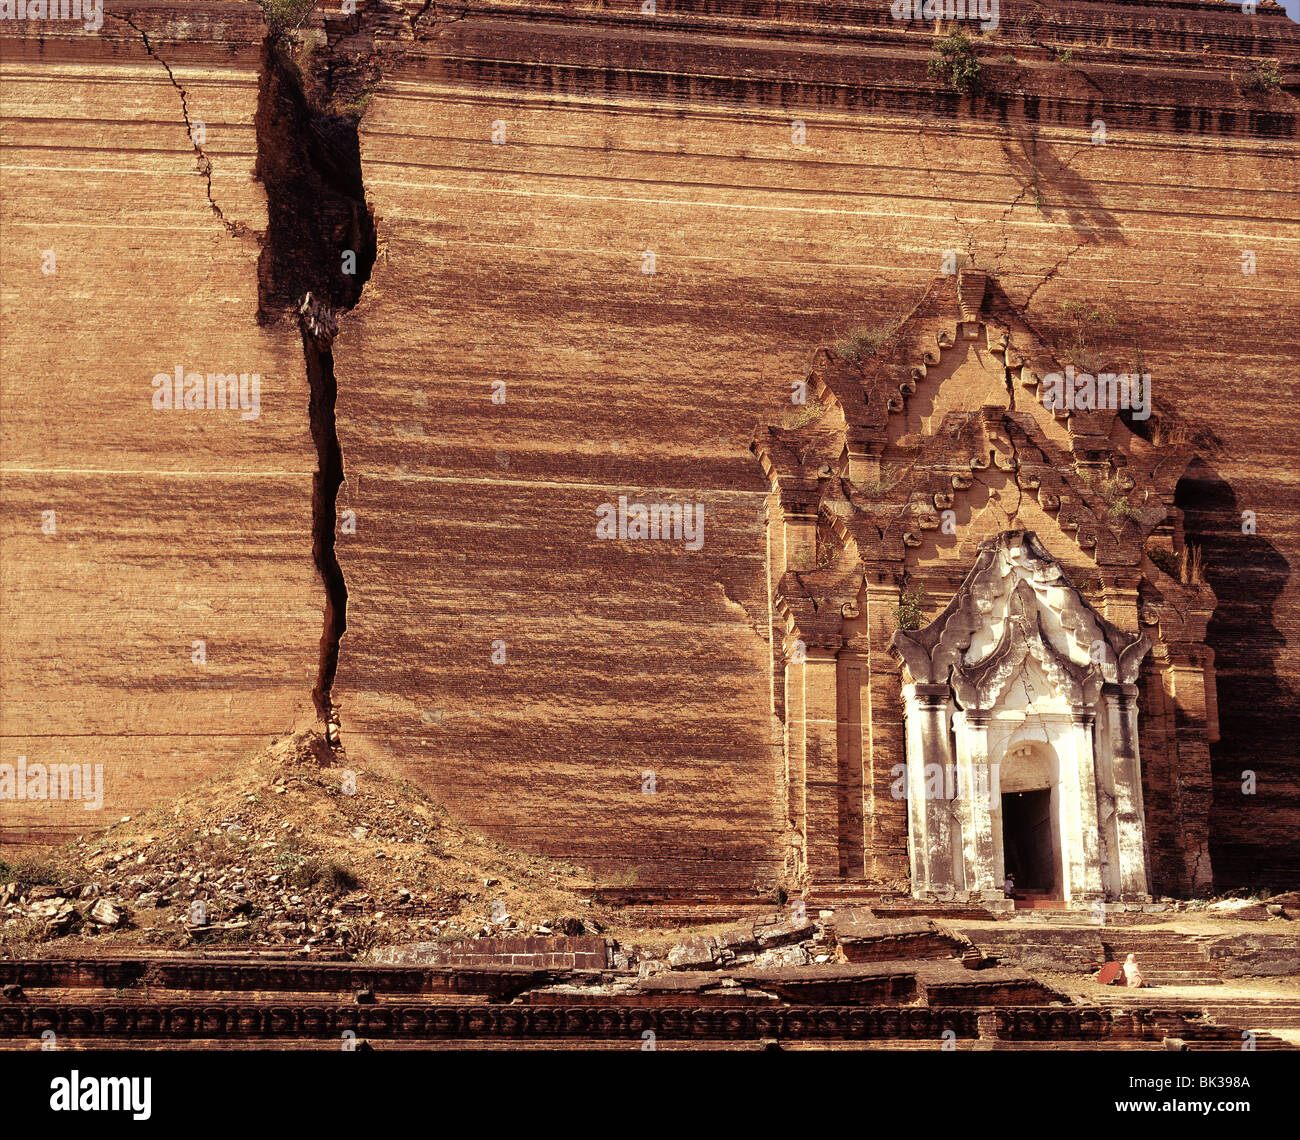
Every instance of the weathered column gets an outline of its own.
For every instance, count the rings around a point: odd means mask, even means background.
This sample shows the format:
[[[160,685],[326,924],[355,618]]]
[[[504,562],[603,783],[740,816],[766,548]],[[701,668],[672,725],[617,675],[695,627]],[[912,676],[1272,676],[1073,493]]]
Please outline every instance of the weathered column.
[[[818,881],[839,879],[839,799],[837,727],[837,663],[835,651],[827,648],[809,646],[804,668],[805,780],[806,825],[805,832],[807,866],[812,879]]]
[[[878,570],[866,572],[864,591],[867,604],[865,616],[868,645],[867,682],[864,694],[863,722],[867,754],[864,760],[864,840],[867,877],[884,881],[905,877],[916,845],[911,839],[910,798],[896,795],[900,770],[910,776],[910,768],[900,768],[907,756],[902,710],[899,701],[902,682],[899,667],[888,648],[896,628],[894,611],[898,603],[898,585],[892,573]]]
[[[1176,716],[1177,761],[1172,781],[1172,805],[1181,843],[1183,862],[1183,888],[1191,895],[1211,892],[1213,880],[1209,849],[1209,817],[1212,798],[1211,763],[1207,717],[1206,650],[1202,645],[1178,643],[1169,646]]]
[[[909,813],[913,894],[953,891],[954,881],[951,803],[947,797],[949,769],[952,761],[947,724],[951,695],[948,685],[916,683],[903,687],[907,721],[907,750]]]
[[[1071,819],[1077,829],[1077,841],[1069,844],[1069,868],[1066,897],[1072,901],[1101,899],[1104,894],[1101,881],[1098,805],[1093,733],[1096,711],[1082,706],[1073,706],[1071,710],[1071,754],[1063,764],[1074,802]],[[1067,846],[1063,835],[1062,847]]]
[[[839,810],[839,864],[842,876],[851,879],[861,879],[864,875],[864,775],[862,699],[866,685],[867,661],[864,638],[847,636],[837,659],[837,719]]]
[[[786,784],[788,813],[793,827],[806,840],[805,768],[804,677],[806,653],[803,643],[791,637],[786,638],[784,681]]]
[[[1115,810],[1118,850],[1111,854],[1116,861],[1120,898],[1126,901],[1142,901],[1149,898],[1145,853],[1146,843],[1141,791],[1141,773],[1137,729],[1137,686],[1130,684],[1107,684],[1102,689],[1107,708],[1107,720],[1111,728],[1109,747],[1115,794]]]
[[[991,797],[998,794],[996,774],[989,764],[988,737],[989,710],[970,709],[956,714],[957,763],[959,799],[959,808],[963,822],[963,849],[966,888],[973,893],[988,894],[989,898],[1002,899],[1004,894],[994,875],[994,846]]]

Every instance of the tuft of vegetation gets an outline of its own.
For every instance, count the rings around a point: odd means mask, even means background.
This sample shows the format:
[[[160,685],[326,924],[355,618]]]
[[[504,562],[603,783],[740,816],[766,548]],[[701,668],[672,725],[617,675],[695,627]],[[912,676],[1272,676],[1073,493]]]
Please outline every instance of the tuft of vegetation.
[[[874,326],[859,328],[836,342],[832,347],[834,353],[841,359],[847,362],[859,365],[872,358],[898,327],[897,322],[890,321]]]
[[[1065,49],[1054,49],[1057,61],[1063,64],[1070,64],[1073,59],[1073,49],[1067,48]]]
[[[283,36],[297,30],[305,22],[315,5],[315,0],[260,0],[266,23],[274,36]]]
[[[1140,508],[1128,499],[1128,490],[1120,482],[1117,476],[1099,481],[1085,473],[1083,478],[1093,490],[1099,494],[1105,502],[1108,515],[1113,522],[1128,519],[1136,519],[1140,514]]]
[[[0,887],[13,882],[20,888],[35,886],[60,886],[65,885],[69,877],[67,869],[61,869],[56,862],[30,857],[25,857],[12,862],[0,858]]]
[[[899,477],[897,472],[882,467],[881,471],[877,477],[855,485],[855,489],[867,497],[872,498],[882,496],[891,490],[897,482]]]
[[[1262,59],[1254,62],[1252,69],[1239,81],[1242,90],[1248,92],[1269,93],[1279,91],[1282,83],[1278,61],[1271,59]]]
[[[1100,355],[1093,348],[1094,340],[1098,333],[1113,330],[1116,324],[1116,318],[1113,312],[1103,306],[1084,301],[1065,301],[1062,305],[1062,315],[1072,324],[1072,339],[1065,349],[1065,354],[1069,362],[1090,373],[1100,370],[1104,362]]]
[[[356,889],[361,883],[350,869],[337,861],[312,857],[299,859],[285,876],[288,885],[301,890],[320,886],[335,894],[344,894]]]
[[[1179,579],[1183,584],[1192,585],[1203,585],[1207,583],[1205,576],[1201,547],[1191,543],[1185,543],[1179,563]]]
[[[816,531],[815,540],[815,561],[817,568],[822,569],[827,568],[833,563],[839,547],[831,527],[819,521]]]
[[[351,99],[341,100],[336,98],[331,100],[329,107],[329,113],[350,119],[355,123],[360,122],[369,106],[374,94],[373,90],[369,90]]]
[[[755,883],[754,890],[758,896],[779,907],[784,906],[789,897],[786,888],[779,881],[764,887]]]
[[[959,94],[975,96],[982,90],[981,66],[974,51],[973,42],[963,31],[955,30],[936,44],[936,57],[928,61],[927,72],[930,78],[946,80]]]
[[[0,928],[0,959],[30,959],[38,956],[41,944],[45,937],[43,920],[26,917],[17,917],[6,921]]]
[[[615,888],[631,888],[637,883],[639,876],[637,868],[633,866],[629,866],[614,874],[608,881],[608,886]]]
[[[905,631],[914,631],[920,628],[924,618],[924,611],[927,601],[924,590],[918,587],[914,590],[904,589],[900,595],[899,604],[894,611],[896,628]]]
[[[819,419],[827,409],[819,400],[814,398],[802,405],[792,405],[783,412],[782,419],[782,426],[788,430],[796,430]]]
[[[1175,580],[1179,580],[1179,560],[1176,554],[1170,549],[1156,545],[1148,548],[1145,552],[1148,558],[1161,570]]]

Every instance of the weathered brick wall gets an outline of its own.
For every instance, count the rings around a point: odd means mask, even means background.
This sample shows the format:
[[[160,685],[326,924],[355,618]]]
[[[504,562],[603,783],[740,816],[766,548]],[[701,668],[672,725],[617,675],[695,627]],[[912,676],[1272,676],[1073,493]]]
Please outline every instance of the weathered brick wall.
[[[884,0],[832,6],[660,2],[659,17],[531,3],[471,5],[463,19],[425,20],[409,56],[380,86],[362,122],[363,168],[383,247],[372,278],[335,345],[345,506],[356,512],[356,533],[338,535],[350,603],[335,692],[349,745],[402,767],[464,818],[515,844],[576,857],[624,884],[703,889],[771,883],[784,857],[780,732],[771,710],[763,481],[747,449],[754,425],[777,416],[817,345],[910,308],[951,248],[988,270],[1048,337],[1069,337],[1065,300],[1108,306],[1114,351],[1140,350],[1161,398],[1222,439],[1188,493],[1188,530],[1202,539],[1220,606],[1210,630],[1220,675],[1213,851],[1222,882],[1300,876],[1300,778],[1294,756],[1298,654],[1295,386],[1296,103],[1292,94],[1244,95],[1231,79],[1248,57],[1275,56],[1293,84],[1300,41],[1280,14],[1189,4],[1003,3],[1001,34],[981,49],[990,93],[971,101],[926,78],[932,29],[897,27]],[[115,812],[190,782],[310,709],[323,599],[310,562],[311,442],[297,333],[256,326],[256,242],[230,236],[210,209],[170,79],[133,31],[109,20],[101,37],[4,38],[4,603],[0,669],[2,755],[103,756]],[[190,118],[207,120],[213,195],[228,216],[259,230],[266,209],[252,173],[258,29],[254,5],[207,3],[178,16],[161,4],[126,5],[186,90]],[[203,357],[263,372],[263,412],[256,424],[150,410],[148,378],[170,364]],[[619,498],[704,504],[704,545],[596,541],[596,509]],[[1,804],[5,828],[82,827],[75,814]],[[189,665],[190,641],[207,635],[208,672]],[[45,507],[59,510],[60,538],[39,535]],[[39,251],[61,251],[57,276],[39,274]],[[1242,769],[1258,773],[1257,795],[1241,795]],[[1258,535],[1239,533],[1244,509],[1256,511]],[[1240,273],[1244,249],[1256,252],[1257,274]]]
[[[1211,637],[1219,656],[1223,740],[1215,748],[1215,848],[1226,882],[1253,875],[1263,851],[1279,877],[1296,875],[1300,794],[1293,752],[1296,594],[1285,569],[1296,554],[1293,411],[1295,100],[1244,96],[1231,85],[1225,52],[1297,58],[1294,29],[1274,17],[1256,41],[1243,20],[1190,6],[1044,5],[1046,25],[1018,27],[1027,6],[1005,4],[1003,37],[985,58],[996,92],[971,104],[926,83],[929,38],[911,41],[870,5],[846,7],[848,32],[801,8],[825,36],[776,35],[775,11],[661,4],[661,22],[603,13],[600,35],[585,20],[530,3],[528,23],[476,15],[445,25],[378,94],[362,127],[367,183],[388,247],[338,346],[342,440],[359,532],[340,547],[353,598],[337,690],[346,723],[488,830],[652,883],[746,883],[772,874],[783,830],[771,787],[782,761],[770,728],[759,477],[745,448],[754,423],[770,420],[819,343],[910,309],[950,248],[971,255],[1050,338],[1071,336],[1064,301],[1107,306],[1117,317],[1107,345],[1128,357],[1139,348],[1162,399],[1225,441],[1207,462],[1232,495],[1211,515],[1225,548],[1208,553],[1222,606]],[[596,507],[621,496],[706,502],[705,546],[596,541]],[[1248,761],[1261,777],[1255,798],[1240,796],[1239,769]],[[1074,45],[1069,63],[1017,36]],[[1240,509],[1258,516],[1259,535],[1240,536]],[[705,40],[708,16],[737,38]],[[1256,251],[1257,274],[1241,274],[1241,250]],[[654,769],[659,792],[642,795],[642,770]],[[1107,145],[1092,144],[1095,118],[1107,120]],[[507,642],[505,664],[491,663],[495,638]],[[1163,818],[1152,818],[1160,842],[1175,841]],[[805,122],[806,144],[792,142],[792,119]]]
[[[60,21],[24,37],[25,24],[0,21],[0,223],[5,239],[0,281],[0,763],[103,765],[104,806],[97,812],[66,802],[0,800],[0,844],[38,842],[90,830],[219,771],[222,764],[256,750],[310,712],[321,625],[321,598],[311,561],[311,485],[315,456],[306,420],[307,392],[297,331],[257,326],[257,237],[233,235],[225,223],[255,231],[265,227],[265,198],[252,178],[261,24],[257,8],[234,2],[189,5],[182,20],[174,6],[110,4],[99,34]],[[187,371],[261,374],[260,413],[154,409],[152,378],[179,365]],[[204,124],[203,153],[212,165],[210,194],[184,119]],[[205,642],[206,664],[196,664],[194,641]]]

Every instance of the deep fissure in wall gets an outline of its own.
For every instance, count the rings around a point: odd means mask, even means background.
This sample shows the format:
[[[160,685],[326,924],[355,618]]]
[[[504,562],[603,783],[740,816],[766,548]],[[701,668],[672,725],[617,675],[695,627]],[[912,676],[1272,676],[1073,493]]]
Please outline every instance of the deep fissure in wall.
[[[319,717],[328,722],[333,711],[331,695],[341,639],[346,629],[347,586],[336,554],[337,503],[344,476],[344,463],[336,427],[337,383],[331,346],[338,329],[338,315],[357,304],[377,256],[374,217],[365,200],[356,117],[315,108],[302,91],[300,74],[284,37],[273,34],[265,39],[256,123],[257,147],[256,175],[264,185],[269,221],[259,261],[259,323],[267,325],[294,318],[300,327],[309,389],[309,421],[318,461],[313,487],[313,557],[326,591],[319,669],[312,697]]]

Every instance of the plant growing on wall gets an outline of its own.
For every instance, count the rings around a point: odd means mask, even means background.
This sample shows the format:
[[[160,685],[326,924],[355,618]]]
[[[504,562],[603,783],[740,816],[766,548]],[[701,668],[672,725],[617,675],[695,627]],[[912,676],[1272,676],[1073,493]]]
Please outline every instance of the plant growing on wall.
[[[900,595],[899,605],[894,610],[896,628],[906,631],[913,631],[919,629],[924,619],[924,608],[927,602],[924,590],[919,587],[915,589],[904,589]]]
[[[816,565],[819,569],[828,567],[833,563],[838,547],[831,526],[823,520],[819,520],[816,531]]]
[[[1179,564],[1179,579],[1183,584],[1192,585],[1201,585],[1206,584],[1201,548],[1195,544],[1187,543],[1183,549]]]
[[[1114,521],[1137,518],[1140,514],[1140,508],[1128,499],[1128,489],[1122,484],[1117,476],[1102,480],[1097,480],[1085,473],[1083,478],[1105,501],[1109,517]]]
[[[1180,552],[1176,552],[1158,544],[1151,545],[1144,551],[1147,557],[1174,580],[1186,585],[1206,585],[1202,553],[1200,547],[1193,543],[1185,543]]]
[[[314,6],[315,0],[260,0],[266,22],[272,33],[278,36],[297,30],[305,21]]]
[[[1094,339],[1099,333],[1115,328],[1116,320],[1114,313],[1102,306],[1088,302],[1068,300],[1062,303],[1062,314],[1072,325],[1072,340],[1065,346],[1065,354],[1069,362],[1089,372],[1097,371],[1103,361],[1092,347]]]
[[[364,115],[373,97],[373,90],[368,90],[353,98],[343,100],[335,98],[331,99],[328,109],[330,113],[348,118],[355,122],[359,122]]]
[[[860,364],[874,356],[897,327],[897,322],[885,322],[877,325],[859,328],[833,344],[835,354],[849,363]]]
[[[1264,93],[1275,92],[1281,89],[1281,77],[1278,62],[1272,59],[1262,59],[1254,62],[1252,68],[1239,82],[1243,91]]]
[[[814,398],[802,405],[793,405],[785,409],[782,414],[782,426],[789,430],[796,430],[805,426],[821,417],[827,409],[820,401]]]
[[[1179,580],[1179,560],[1176,554],[1170,549],[1158,545],[1154,545],[1147,548],[1145,552],[1148,558],[1161,570],[1175,580]]]
[[[928,61],[927,72],[930,77],[948,81],[955,90],[964,95],[975,95],[981,91],[981,66],[975,54],[972,41],[963,31],[955,30],[936,44],[936,57]]]
[[[878,497],[885,494],[892,489],[901,477],[901,468],[894,465],[882,465],[877,476],[854,485],[854,490],[870,498]]]

